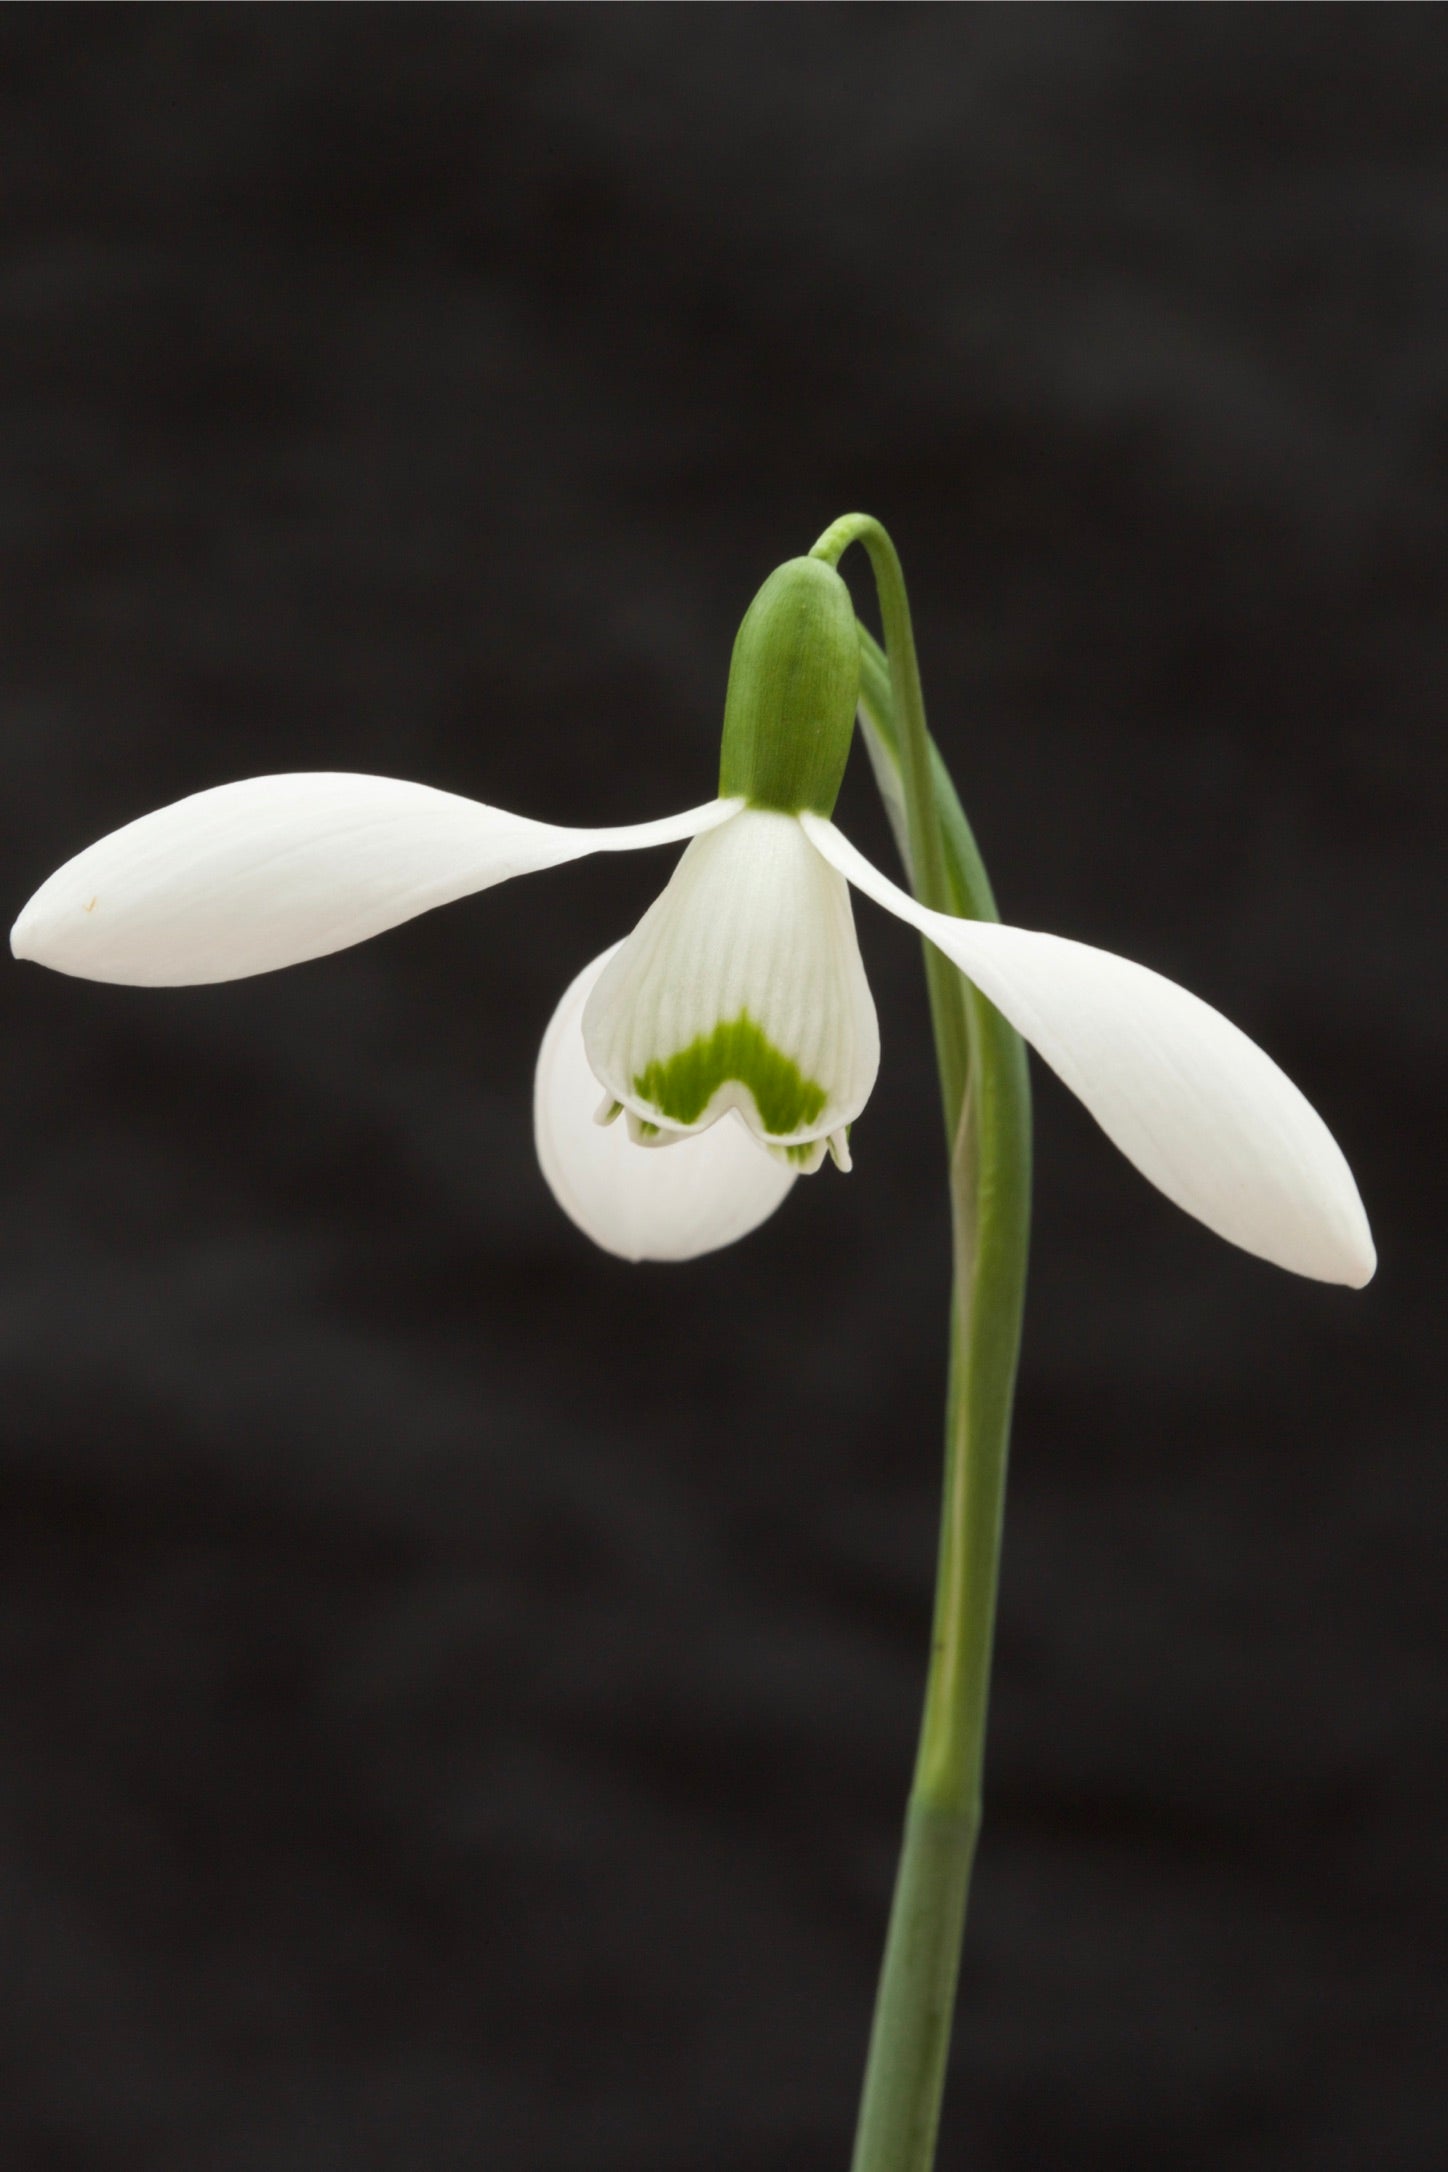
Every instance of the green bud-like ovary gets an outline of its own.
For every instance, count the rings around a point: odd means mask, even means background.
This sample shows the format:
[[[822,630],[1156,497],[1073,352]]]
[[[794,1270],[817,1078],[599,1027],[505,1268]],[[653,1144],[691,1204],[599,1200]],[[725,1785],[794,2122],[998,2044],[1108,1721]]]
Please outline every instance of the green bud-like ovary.
[[[832,814],[849,750],[859,688],[859,648],[853,604],[841,576],[821,561],[802,556],[780,565],[761,587],[744,618],[735,642],[726,698],[720,765],[719,796],[789,813]]]

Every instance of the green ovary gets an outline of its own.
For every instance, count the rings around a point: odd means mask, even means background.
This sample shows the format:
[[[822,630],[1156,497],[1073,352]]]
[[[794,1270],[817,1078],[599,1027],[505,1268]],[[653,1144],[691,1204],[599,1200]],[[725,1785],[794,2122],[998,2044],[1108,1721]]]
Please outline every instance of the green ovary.
[[[827,1103],[826,1089],[804,1075],[797,1064],[775,1047],[746,1012],[730,1023],[721,1023],[664,1061],[656,1060],[634,1078],[633,1091],[669,1121],[686,1126],[697,1122],[720,1087],[735,1080],[751,1092],[764,1132],[781,1138],[816,1122]]]

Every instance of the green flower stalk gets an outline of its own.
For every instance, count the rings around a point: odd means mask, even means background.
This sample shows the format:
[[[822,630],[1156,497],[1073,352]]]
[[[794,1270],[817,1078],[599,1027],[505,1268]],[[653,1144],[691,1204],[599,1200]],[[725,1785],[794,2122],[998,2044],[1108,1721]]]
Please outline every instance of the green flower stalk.
[[[921,1730],[860,2107],[852,2172],[926,2172],[934,2164],[968,1894],[981,1818],[985,1737],[1011,1418],[1025,1295],[1031,1189],[1031,1107],[1025,1045],[994,1007],[927,942],[925,954],[946,1129],[954,1258],[943,1499],[931,1652]],[[861,725],[916,896],[924,905],[964,917],[997,922],[994,897],[966,818],[927,731],[909,610],[899,559],[885,531],[863,515],[836,522],[814,548],[829,563],[856,540],[868,550],[877,581],[888,659],[863,627]]]
[[[879,1069],[879,1028],[854,929],[851,892],[867,896],[922,934],[945,1121],[954,1246],[944,1491],[934,1621],[919,1747],[865,2077],[853,2172],[928,2172],[934,2158],[964,1920],[977,1835],[1009,1432],[1025,1285],[1030,1185],[1029,1043],[1150,1183],[1228,1241],[1301,1274],[1360,1287],[1376,1260],[1352,1173],[1320,1117],[1265,1053],[1206,1004],[1148,969],[1076,941],[1002,925],[962,806],[928,735],[903,574],[890,537],[867,515],[848,515],[767,579],[739,628],[726,698],[717,796],[681,814],[614,829],[562,828],[415,783],[355,774],[274,775],[214,787],[129,823],[78,854],[41,885],[12,928],[13,954],[80,977],[158,988],[224,980],[316,959],[500,881],[597,853],[687,843],[668,883],[630,935],[574,974],[545,1032],[534,1079],[535,1137],[543,1175],[566,1214],[602,1248],[626,1259],[684,1260],[742,1238],[828,1159],[844,1171]],[[857,715],[912,885],[907,892],[866,861],[831,820]],[[856,542],[868,553],[880,601],[884,650],[859,626],[837,561]]]

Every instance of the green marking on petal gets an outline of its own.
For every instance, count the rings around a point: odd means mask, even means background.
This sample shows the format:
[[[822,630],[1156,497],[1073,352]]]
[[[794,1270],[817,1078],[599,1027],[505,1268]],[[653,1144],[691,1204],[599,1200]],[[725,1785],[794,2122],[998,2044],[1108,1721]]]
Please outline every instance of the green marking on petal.
[[[719,1024],[665,1061],[656,1060],[634,1078],[633,1090],[668,1120],[685,1126],[697,1121],[721,1086],[735,1080],[750,1090],[764,1131],[777,1136],[789,1134],[817,1121],[828,1100],[826,1089],[804,1075],[797,1064],[772,1044],[746,1011],[731,1022]]]

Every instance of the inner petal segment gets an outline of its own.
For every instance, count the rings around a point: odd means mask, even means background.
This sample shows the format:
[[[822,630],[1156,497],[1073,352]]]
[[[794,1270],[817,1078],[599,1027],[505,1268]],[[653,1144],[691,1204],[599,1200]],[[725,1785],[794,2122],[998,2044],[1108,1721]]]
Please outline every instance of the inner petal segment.
[[[867,1100],[878,1068],[878,1028],[855,937],[847,886],[812,848],[794,816],[751,808],[685,852],[673,879],[607,969],[589,1001],[583,1025],[590,1061],[603,1087],[641,1123],[675,1134],[702,1130],[734,1110],[765,1145],[787,1153],[793,1167],[817,1167],[833,1134],[842,1135]]]

